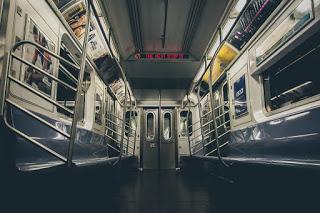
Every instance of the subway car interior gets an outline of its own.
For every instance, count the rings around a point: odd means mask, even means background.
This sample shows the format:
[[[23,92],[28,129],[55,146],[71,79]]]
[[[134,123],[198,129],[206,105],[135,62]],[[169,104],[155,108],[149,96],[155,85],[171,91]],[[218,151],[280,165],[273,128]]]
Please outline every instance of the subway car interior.
[[[125,212],[171,213],[244,212],[319,212],[320,170],[320,16],[320,0],[0,0],[0,212],[52,211]]]

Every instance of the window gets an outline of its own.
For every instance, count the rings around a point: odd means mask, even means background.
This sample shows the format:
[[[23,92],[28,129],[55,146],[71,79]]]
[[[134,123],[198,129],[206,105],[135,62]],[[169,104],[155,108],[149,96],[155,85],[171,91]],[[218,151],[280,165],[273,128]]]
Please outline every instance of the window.
[[[59,66],[58,78],[72,87],[77,88],[77,83],[79,71],[61,60]],[[74,110],[76,96],[76,92],[70,89],[59,83],[57,86],[57,93],[56,100],[61,104],[71,110]],[[83,120],[85,111],[85,99],[86,91],[90,85],[90,74],[87,69],[84,75],[83,88],[81,95],[80,104],[81,107],[79,115],[80,115],[79,120]],[[75,63],[76,60],[74,56],[68,49],[64,42],[61,42],[60,56],[72,63]],[[61,114],[65,115],[72,118],[72,115],[61,108],[57,108],[57,111]],[[61,39],[68,39],[65,35]]]
[[[181,111],[180,114],[180,118],[179,129],[180,135],[183,137],[187,137],[188,135],[187,136],[188,132],[190,137],[192,134],[192,129],[193,131],[192,124],[192,114],[191,110],[188,114],[188,111]]]
[[[303,0],[294,10],[265,40],[256,48],[256,63],[259,64],[271,54],[278,48],[293,36],[301,29],[311,20],[312,16],[312,7],[311,0]]]
[[[224,121],[224,119],[222,115],[223,113],[223,105],[222,98],[220,90],[220,87],[218,90],[214,91],[213,96],[214,109],[215,108],[214,110],[216,121],[217,126],[220,126]]]
[[[223,86],[222,90],[223,90],[224,109],[224,119],[226,127],[230,127],[230,123],[229,120],[230,122],[229,109],[229,93],[227,81]]]
[[[109,136],[113,136],[116,129],[116,124],[115,126],[116,120],[117,119],[113,116],[115,112],[115,101],[108,92],[107,97],[107,104],[106,119],[106,123],[108,131],[107,132]]]
[[[96,123],[100,125],[102,125],[103,109],[103,99],[101,94],[96,93],[95,100],[95,123]]]
[[[155,118],[153,113],[149,112],[147,115],[147,140],[153,140],[155,136]]]
[[[125,131],[125,135],[128,136],[133,137],[135,133],[134,131],[136,130],[136,126],[137,112],[132,111],[128,111],[127,113],[126,111],[126,117],[125,121],[126,121]]]
[[[313,36],[287,55],[274,65],[267,69],[263,75],[263,79],[266,110],[269,112],[303,100],[319,94],[320,92],[320,82],[318,69],[320,54],[320,39],[319,41],[320,31]]]
[[[171,139],[172,135],[172,118],[171,113],[167,112],[165,113],[164,113],[163,130],[163,136],[165,140],[167,140]]]
[[[202,123],[203,124],[204,124],[208,123],[211,119],[210,107],[209,92],[203,99],[201,104],[201,108],[202,112],[201,115],[203,116]],[[203,126],[203,132],[211,131],[210,130],[210,125],[207,125]]]

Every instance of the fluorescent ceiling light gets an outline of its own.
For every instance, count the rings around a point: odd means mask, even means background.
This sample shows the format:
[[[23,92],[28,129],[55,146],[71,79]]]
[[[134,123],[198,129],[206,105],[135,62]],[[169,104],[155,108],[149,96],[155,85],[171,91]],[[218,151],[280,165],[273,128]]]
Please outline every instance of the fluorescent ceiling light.
[[[220,45],[220,40],[219,36],[220,38],[219,34],[217,34],[208,51],[207,57],[208,59],[212,59],[214,56],[216,52]]]
[[[194,80],[194,82],[198,82],[202,76],[205,71],[205,64],[203,61],[202,63]]]
[[[238,0],[238,1],[231,12],[229,16],[231,18],[237,18],[241,12],[244,8],[247,2],[247,0]]]

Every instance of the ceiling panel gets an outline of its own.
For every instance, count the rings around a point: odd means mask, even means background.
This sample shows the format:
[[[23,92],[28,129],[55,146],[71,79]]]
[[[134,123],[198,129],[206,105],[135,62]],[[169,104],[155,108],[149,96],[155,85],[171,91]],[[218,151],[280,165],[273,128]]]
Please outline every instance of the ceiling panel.
[[[168,9],[167,20],[166,37],[165,48],[162,48],[162,44],[161,37],[163,34],[165,14],[165,5],[164,0],[143,0],[145,1],[140,1],[141,5],[141,11],[142,33],[144,51],[157,52],[180,52],[182,48],[182,44],[187,20],[191,4],[191,0],[172,0],[168,1]]]
[[[122,64],[129,78],[185,78],[193,78],[195,75],[200,62],[194,61],[169,62],[153,62],[155,61],[147,62],[132,61],[122,62]]]
[[[153,89],[135,89],[134,91],[136,100],[139,101],[154,101],[158,102],[159,98],[159,90]],[[171,89],[169,90],[161,90],[161,101],[168,101],[179,102],[183,99],[186,94],[186,90],[176,89]]]
[[[153,91],[159,88],[169,91],[165,94],[172,95],[167,99],[174,99],[183,98],[185,93],[185,88],[187,88],[194,77],[200,64],[199,62],[213,34],[216,30],[218,24],[230,0],[206,0],[204,8],[199,18],[199,23],[195,30],[195,34],[191,43],[190,53],[195,59],[195,61],[164,62],[162,61],[140,61],[128,60],[130,56],[135,53],[136,49],[134,45],[129,16],[128,9],[127,0],[101,0],[107,13],[112,29],[117,41],[122,60],[121,63],[126,73],[131,85],[137,99],[148,98],[151,93],[150,98],[155,98]],[[163,33],[165,10],[165,0],[138,0],[140,6],[139,10],[141,19],[140,21],[142,40],[144,51],[157,52],[180,52],[182,48],[185,32],[191,5],[193,1],[203,1],[201,0],[168,0],[168,8],[166,40],[165,49],[162,48],[161,36]]]
[[[213,34],[217,29],[217,27],[222,16],[227,7],[230,0],[207,0],[206,4],[203,10],[203,11],[198,27],[191,45],[190,52],[193,56],[199,59],[203,56],[205,50],[208,45]]]
[[[108,16],[108,21],[110,22],[112,30],[113,33],[117,42],[118,47],[120,54],[123,59],[127,59],[130,56],[135,53],[135,46],[134,46],[129,17],[128,9],[127,5],[126,0],[103,0],[101,1],[106,12]]]

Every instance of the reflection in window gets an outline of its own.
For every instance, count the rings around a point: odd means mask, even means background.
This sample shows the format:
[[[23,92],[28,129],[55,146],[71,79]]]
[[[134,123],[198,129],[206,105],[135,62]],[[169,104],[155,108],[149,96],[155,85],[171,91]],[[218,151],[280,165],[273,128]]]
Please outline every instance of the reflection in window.
[[[128,111],[127,113],[126,111],[126,117],[125,121],[126,121],[125,131],[125,135],[128,136],[133,137],[135,133],[134,131],[136,130],[136,119],[134,118],[137,118],[137,112],[132,111]]]
[[[319,39],[320,33],[318,33],[291,52],[278,62],[272,66],[263,74],[263,78],[265,97],[266,110],[269,112],[289,105],[319,94],[320,92],[320,82],[318,69],[320,54],[320,43]]]
[[[59,83],[58,82],[56,93],[56,100],[62,105],[71,110],[74,110],[75,105],[76,93],[75,91],[71,91],[70,89]],[[78,75],[79,71],[73,67],[62,61],[61,60],[58,72],[58,78],[69,85],[75,88],[78,87],[74,79],[78,79]],[[87,69],[85,70],[83,81],[84,86],[81,95],[80,105],[79,120],[83,120],[85,111],[85,98],[86,92],[90,85],[91,80],[90,79],[90,71]],[[69,50],[67,46],[64,41],[67,37],[65,33],[62,38],[62,41],[60,45],[60,56],[62,57],[71,63],[74,63],[75,59],[73,58],[75,57]],[[59,107],[58,106],[57,111],[62,114],[71,118],[73,117],[73,115]]]
[[[147,116],[147,139],[150,140],[154,139],[155,135],[155,125],[154,114],[152,113],[148,113]]]
[[[230,125],[230,123],[228,122],[230,119],[229,114],[228,110],[229,112],[229,100],[228,89],[228,85],[226,82],[223,86],[223,93],[224,105],[223,110],[224,108],[224,120],[226,123],[226,127],[229,127]]]
[[[264,42],[259,45],[256,50],[256,63],[258,64],[260,63],[271,54],[279,47],[299,31],[302,27],[306,25],[311,18],[312,14],[312,7],[311,0],[303,0],[300,4],[268,37],[264,41]]]
[[[187,135],[188,133],[186,132],[189,132],[189,137],[190,136],[192,135],[192,112],[189,112],[189,115],[188,112],[189,111],[181,111],[180,114],[180,120],[179,127],[180,135],[183,137],[187,137],[188,135]]]
[[[171,138],[172,132],[172,121],[171,114],[167,112],[167,113],[164,114],[164,123],[163,132],[163,136],[165,140],[169,140]]]
[[[201,107],[203,119],[202,123],[204,124],[208,123],[211,119],[211,113],[209,113],[210,111],[210,106],[209,93],[203,98],[202,102]],[[203,132],[211,131],[210,130],[210,125],[207,125],[203,126]]]
[[[100,94],[96,94],[95,105],[95,122],[98,124],[102,125],[103,110],[102,105],[102,96]]]

